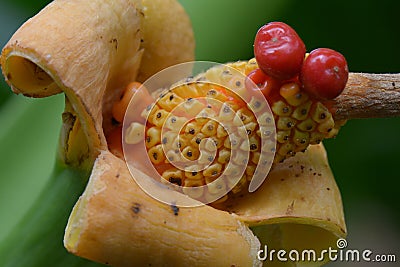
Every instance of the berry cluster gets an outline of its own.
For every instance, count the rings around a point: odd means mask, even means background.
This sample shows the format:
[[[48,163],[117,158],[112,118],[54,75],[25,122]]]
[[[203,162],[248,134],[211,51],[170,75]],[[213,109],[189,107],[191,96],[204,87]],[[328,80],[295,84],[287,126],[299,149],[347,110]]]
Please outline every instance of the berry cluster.
[[[326,48],[318,48],[307,54],[304,43],[294,29],[282,22],[272,22],[265,25],[259,29],[256,35],[254,43],[254,54],[259,68],[248,76],[255,82],[266,97],[277,88],[287,82],[295,82],[309,95],[318,99],[325,100],[332,99],[341,94],[345,87],[348,77],[348,68],[347,63],[343,55],[336,51]]]

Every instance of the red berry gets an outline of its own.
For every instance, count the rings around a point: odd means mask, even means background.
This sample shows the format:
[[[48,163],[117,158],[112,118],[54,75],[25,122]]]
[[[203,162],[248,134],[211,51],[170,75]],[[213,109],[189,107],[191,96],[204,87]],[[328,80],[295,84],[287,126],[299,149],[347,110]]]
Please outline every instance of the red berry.
[[[252,83],[248,83],[248,80],[246,80],[246,86],[248,89],[256,89],[261,91],[266,98],[271,92],[275,90],[279,90],[281,83],[280,81],[266,74],[260,69],[255,69],[255,70],[249,73],[247,77],[247,79],[251,79]],[[254,87],[254,83],[257,87],[255,88]]]
[[[295,31],[295,30],[286,24],[281,22],[272,22],[265,25],[259,29],[256,35],[254,43],[254,54],[260,68],[267,74],[275,78],[282,80],[286,80],[295,76],[300,72],[306,50],[304,43]]]
[[[311,95],[318,98],[327,100],[328,99],[332,99],[341,94],[345,87],[348,79],[348,68],[346,60],[344,56],[335,50],[324,48],[320,48],[313,50],[305,60],[303,64],[300,76],[300,79],[305,91]]]

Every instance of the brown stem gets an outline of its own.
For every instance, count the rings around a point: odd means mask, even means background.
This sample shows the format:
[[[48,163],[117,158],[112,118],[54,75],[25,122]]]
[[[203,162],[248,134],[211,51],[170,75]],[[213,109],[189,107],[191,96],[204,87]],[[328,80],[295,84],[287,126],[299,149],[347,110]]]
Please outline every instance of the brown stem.
[[[343,93],[336,98],[326,103],[330,108],[333,113],[334,118],[338,120],[346,119],[367,118],[374,118],[393,117],[400,116],[400,73],[394,74],[379,74],[357,73],[350,73],[346,87]]]

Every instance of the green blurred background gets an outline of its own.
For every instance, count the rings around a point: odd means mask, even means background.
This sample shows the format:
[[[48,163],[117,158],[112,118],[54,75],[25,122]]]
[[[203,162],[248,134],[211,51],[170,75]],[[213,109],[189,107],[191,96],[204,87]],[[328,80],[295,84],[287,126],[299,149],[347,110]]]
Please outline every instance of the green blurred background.
[[[396,0],[380,0],[358,1],[341,0],[333,1],[247,0],[180,0],[192,19],[197,43],[196,54],[198,60],[209,60],[221,62],[252,58],[252,42],[257,29],[268,21],[277,20],[286,22],[295,28],[306,44],[308,51],[318,47],[328,47],[338,50],[346,56],[350,70],[354,72],[400,72],[400,22],[398,18],[400,2]],[[332,168],[342,193],[349,234],[348,241],[350,248],[371,249],[374,253],[395,254],[400,262],[400,203],[399,199],[400,177],[399,155],[400,151],[400,118],[359,120],[348,122],[335,140],[329,140],[325,142]],[[4,80],[0,79],[0,241],[20,218],[38,195],[52,169],[63,107],[63,96],[59,95],[48,99],[27,99],[21,96],[12,95]],[[50,1],[40,0],[0,0],[0,47],[3,47],[14,31],[27,19],[35,14]],[[364,262],[359,263],[332,263],[330,266],[367,266]],[[398,266],[396,264],[382,263],[375,266]]]

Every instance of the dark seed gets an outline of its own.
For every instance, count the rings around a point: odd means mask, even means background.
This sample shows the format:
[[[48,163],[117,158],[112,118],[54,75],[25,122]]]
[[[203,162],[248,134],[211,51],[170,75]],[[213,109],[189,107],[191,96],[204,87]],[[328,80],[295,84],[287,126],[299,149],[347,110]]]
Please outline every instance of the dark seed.
[[[188,157],[192,157],[193,155],[191,151],[188,151],[187,154]]]
[[[217,92],[214,90],[210,90],[208,93],[208,95],[216,95]]]
[[[282,111],[284,112],[282,113],[288,113],[289,112],[289,108],[288,107],[284,107]]]
[[[241,86],[241,82],[240,81],[236,81],[236,86],[239,87]]]
[[[171,205],[171,208],[175,216],[178,216],[179,214],[179,207],[178,207],[175,205]]]
[[[170,95],[169,100],[172,101],[174,97],[174,95]]]
[[[172,118],[171,121],[173,123],[177,122],[176,121],[176,118]]]
[[[134,203],[134,204],[131,209],[132,209],[132,211],[136,214],[138,214],[140,211],[140,204],[138,203]]]
[[[169,177],[169,182],[173,183],[174,184],[178,184],[176,185],[180,186],[182,185],[182,181],[181,178],[171,177],[170,179]]]
[[[251,150],[256,150],[257,149],[257,145],[255,144],[251,144],[250,147]]]
[[[158,119],[161,118],[162,115],[160,111],[159,114],[158,112],[156,116]]]
[[[191,135],[195,134],[195,131],[192,127],[189,131],[189,134],[193,134]]]
[[[168,141],[166,137],[165,136],[162,140],[163,145],[164,144],[167,144],[167,140]]]
[[[320,115],[320,119],[325,119],[326,118],[326,114],[325,113],[321,113]]]
[[[153,153],[152,155],[155,160],[159,159],[158,158],[158,154],[157,153]]]
[[[307,110],[306,109],[302,109],[301,112],[302,115],[306,115],[307,114]]]
[[[201,139],[200,138],[196,138],[196,143],[199,144],[201,143]]]
[[[199,172],[192,172],[192,176],[196,176],[198,173]]]
[[[148,136],[147,135],[146,140],[148,143],[151,142],[151,138],[152,137]]]
[[[251,135],[252,131],[248,129],[246,132],[247,132],[247,135]]]

